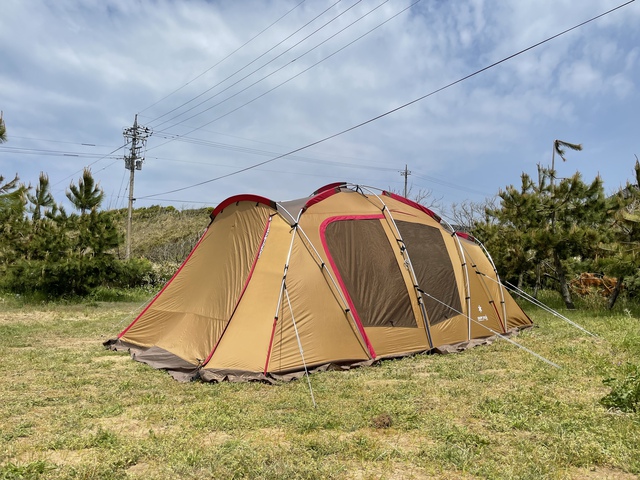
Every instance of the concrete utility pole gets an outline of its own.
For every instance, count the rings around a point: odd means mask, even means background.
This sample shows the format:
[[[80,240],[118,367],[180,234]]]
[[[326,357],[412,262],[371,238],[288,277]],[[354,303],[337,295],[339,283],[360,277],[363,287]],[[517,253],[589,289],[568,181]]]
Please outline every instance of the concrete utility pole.
[[[405,169],[402,171],[400,171],[401,176],[405,177],[404,178],[404,197],[407,198],[407,184],[408,176],[411,175],[411,171],[408,170],[408,167],[405,163]]]
[[[133,203],[135,199],[133,195],[134,189],[134,174],[135,170],[141,170],[144,159],[143,155],[147,138],[153,133],[149,128],[139,126],[137,120],[137,115],[136,113],[133,127],[128,127],[123,130],[123,135],[127,144],[130,142],[130,151],[129,155],[124,157],[125,166],[130,172],[128,212],[126,234],[126,244],[125,259],[129,259],[131,254],[131,240]]]

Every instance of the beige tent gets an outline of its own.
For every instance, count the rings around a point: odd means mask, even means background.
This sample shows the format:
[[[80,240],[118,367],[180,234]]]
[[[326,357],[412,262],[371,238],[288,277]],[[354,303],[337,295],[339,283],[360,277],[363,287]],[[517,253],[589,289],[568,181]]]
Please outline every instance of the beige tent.
[[[361,365],[380,359],[422,352],[465,348],[471,343],[531,325],[531,321],[500,284],[491,260],[471,236],[455,233],[431,210],[395,194],[347,184],[331,184],[300,200],[278,203],[255,195],[238,195],[223,202],[211,213],[211,224],[180,269],[146,308],[117,338],[104,344],[115,350],[129,350],[136,360],[167,370],[179,381],[200,378],[207,381],[288,379],[303,374],[305,370]]]

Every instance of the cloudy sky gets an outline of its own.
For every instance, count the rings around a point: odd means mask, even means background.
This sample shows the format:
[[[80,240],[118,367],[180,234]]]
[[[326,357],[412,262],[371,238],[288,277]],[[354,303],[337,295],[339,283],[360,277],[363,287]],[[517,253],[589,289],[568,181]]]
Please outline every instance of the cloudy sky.
[[[579,171],[590,182],[599,172],[609,193],[632,178],[635,155],[640,156],[640,1],[630,4],[458,83],[465,77],[624,3],[610,0],[493,1],[489,0],[277,0],[266,1],[144,0],[3,0],[0,18],[0,105],[10,141],[0,146],[0,175],[35,184],[41,170],[49,175],[57,201],[63,202],[65,189],[89,166],[106,194],[105,208],[125,207],[127,202],[128,172],[124,167],[124,128],[131,127],[137,114],[140,125],[150,129],[145,164],[135,177],[136,206],[173,205],[179,208],[213,206],[234,193],[256,193],[279,201],[302,197],[330,182],[345,181],[402,192],[404,179],[400,172],[408,165],[411,192],[430,191],[444,214],[452,202],[482,201],[507,185],[518,184],[521,172],[537,175],[536,164],[550,165],[554,138],[584,145],[583,152],[569,152],[567,163],[555,162],[560,177]],[[337,135],[420,98],[414,103],[347,132]]]

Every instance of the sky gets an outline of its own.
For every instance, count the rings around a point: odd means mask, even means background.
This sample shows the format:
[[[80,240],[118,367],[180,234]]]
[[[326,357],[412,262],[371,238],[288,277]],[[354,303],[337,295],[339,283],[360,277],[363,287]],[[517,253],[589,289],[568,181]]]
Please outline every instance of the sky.
[[[537,44],[621,5],[626,1],[584,0],[493,1],[489,0],[305,0],[238,1],[188,0],[4,0],[0,20],[0,104],[9,142],[0,145],[0,175],[36,185],[41,171],[49,176],[55,200],[66,205],[65,192],[87,166],[105,193],[103,208],[127,207],[129,176],[122,158],[130,152],[122,132],[137,120],[149,132],[141,171],[135,171],[134,206],[171,205],[181,209],[214,206],[233,194],[251,193],[279,201],[305,197],[325,184],[342,181],[403,193],[405,165],[410,196],[428,194],[425,203],[445,215],[454,203],[483,202],[509,185],[519,185],[522,172],[537,177],[537,165],[550,166],[554,139],[583,144],[582,152],[567,152],[567,162],[554,159],[558,177],[567,177],[579,170],[588,183],[600,175],[609,194],[633,179],[636,155],[640,156],[640,2],[634,2],[542,44]]]

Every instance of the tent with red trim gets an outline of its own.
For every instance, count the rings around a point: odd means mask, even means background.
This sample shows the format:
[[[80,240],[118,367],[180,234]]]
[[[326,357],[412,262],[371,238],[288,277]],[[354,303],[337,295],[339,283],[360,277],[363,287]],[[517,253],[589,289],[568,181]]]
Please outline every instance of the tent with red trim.
[[[238,195],[225,200],[212,211],[210,225],[181,267],[149,304],[116,338],[104,343],[109,349],[129,351],[136,360],[170,372],[178,380],[230,381],[291,379],[313,370],[369,364],[377,360],[422,352],[457,350],[532,325],[531,321],[500,283],[494,265],[479,243],[470,236],[456,233],[431,210],[393,193],[340,183],[325,186],[306,199],[278,203],[256,195]]]

